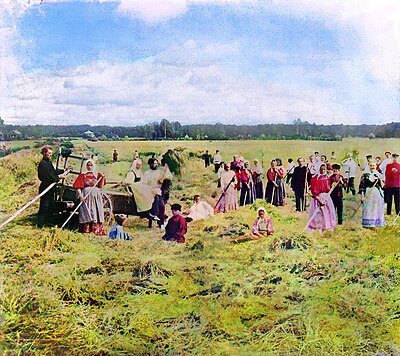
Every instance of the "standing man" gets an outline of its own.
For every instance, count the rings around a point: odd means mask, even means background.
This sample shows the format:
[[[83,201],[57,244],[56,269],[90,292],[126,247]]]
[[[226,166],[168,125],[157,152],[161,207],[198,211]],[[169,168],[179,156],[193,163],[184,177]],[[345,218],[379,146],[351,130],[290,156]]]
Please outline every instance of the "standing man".
[[[336,163],[337,157],[336,159],[335,151],[332,151],[331,154],[330,160],[328,160],[332,163]]]
[[[387,208],[387,214],[391,216],[392,204],[392,198],[394,198],[395,210],[397,216],[400,212],[400,164],[398,163],[398,159],[399,155],[397,153],[393,153],[392,158],[392,163],[387,164],[385,171],[385,188]]]
[[[385,153],[385,157],[384,159],[379,166],[379,168],[382,174],[382,178],[384,181],[385,177],[385,174],[386,166],[393,161],[391,152],[390,151],[386,151]]]
[[[348,180],[348,184],[346,190],[347,194],[350,190],[351,191],[353,196],[357,193],[356,192],[354,184],[355,177],[356,175],[357,165],[353,158],[352,157],[353,155],[350,151],[347,155],[348,158],[346,159],[342,162],[345,169],[345,176]]]
[[[114,149],[113,154],[113,163],[117,162],[118,160],[118,153],[116,149]]]
[[[213,162],[215,169],[215,173],[218,173],[218,171],[221,165],[221,158],[222,160],[220,153],[219,155],[219,150],[216,150],[216,154],[214,156]]]
[[[204,153],[203,157],[205,164],[205,168],[208,168],[206,167],[210,166],[210,161],[211,155],[210,155],[208,150],[206,150],[205,155]]]
[[[307,168],[305,165],[305,158],[301,157],[297,159],[298,166],[294,168],[291,181],[291,187],[295,194],[296,204],[296,211],[305,211],[305,192],[306,184]]]
[[[336,187],[332,190],[331,195],[332,200],[337,213],[338,225],[342,225],[343,217],[343,187],[345,186],[345,182],[344,178],[340,173],[340,164],[333,164],[332,166],[333,174],[329,178],[332,187],[336,182]]]
[[[60,178],[59,175],[65,172],[61,169],[56,170],[51,162],[51,159],[53,151],[51,147],[46,145],[42,148],[41,152],[43,157],[39,164],[38,169],[38,177],[41,183],[39,187],[39,193],[43,192],[43,191],[53,183],[58,182]],[[54,211],[54,194],[55,192],[54,187],[41,197],[40,206],[38,214],[37,225],[40,229],[41,228],[46,225],[53,223],[51,215]],[[66,174],[69,172],[67,170]]]
[[[366,156],[366,162],[363,166],[362,169],[362,173],[366,173],[370,172],[369,167],[369,165],[372,160],[372,156],[373,155],[369,154],[367,155]]]

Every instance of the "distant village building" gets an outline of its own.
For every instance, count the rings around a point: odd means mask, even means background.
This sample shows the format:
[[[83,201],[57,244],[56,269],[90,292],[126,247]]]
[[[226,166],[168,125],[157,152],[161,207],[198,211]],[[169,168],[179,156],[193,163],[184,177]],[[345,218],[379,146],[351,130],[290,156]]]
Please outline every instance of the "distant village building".
[[[95,137],[95,134],[93,132],[88,130],[89,131],[84,132],[83,135],[84,138],[90,138]]]
[[[98,139],[93,132],[88,130],[89,131],[84,132],[83,134],[83,138],[85,138],[90,141],[97,141]]]
[[[17,139],[22,138],[23,134],[20,131],[16,130],[12,130],[9,135],[11,139]]]

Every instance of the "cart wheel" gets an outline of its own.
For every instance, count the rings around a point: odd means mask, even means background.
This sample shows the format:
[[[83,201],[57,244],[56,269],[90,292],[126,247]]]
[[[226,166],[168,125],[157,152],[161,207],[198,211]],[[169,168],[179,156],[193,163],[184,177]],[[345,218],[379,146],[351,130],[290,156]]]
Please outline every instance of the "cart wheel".
[[[102,195],[103,202],[104,216],[104,224],[107,225],[111,225],[113,218],[113,207],[112,202],[108,194],[104,193]]]

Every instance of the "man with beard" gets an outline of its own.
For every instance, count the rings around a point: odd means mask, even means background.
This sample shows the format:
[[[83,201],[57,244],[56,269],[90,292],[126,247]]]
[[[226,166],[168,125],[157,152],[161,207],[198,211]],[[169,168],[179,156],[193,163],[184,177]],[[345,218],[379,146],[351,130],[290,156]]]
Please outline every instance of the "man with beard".
[[[43,191],[53,183],[58,182],[61,177],[58,176],[65,171],[61,169],[56,170],[51,162],[51,158],[53,152],[51,147],[46,145],[42,148],[41,152],[44,158],[40,162],[38,168],[38,177],[41,182],[39,189],[39,193],[43,192]],[[53,223],[51,216],[53,212],[54,208],[54,192],[55,194],[54,187],[41,197],[40,202],[40,209],[39,207],[37,226],[41,228],[46,225]],[[64,174],[68,174],[68,171]]]

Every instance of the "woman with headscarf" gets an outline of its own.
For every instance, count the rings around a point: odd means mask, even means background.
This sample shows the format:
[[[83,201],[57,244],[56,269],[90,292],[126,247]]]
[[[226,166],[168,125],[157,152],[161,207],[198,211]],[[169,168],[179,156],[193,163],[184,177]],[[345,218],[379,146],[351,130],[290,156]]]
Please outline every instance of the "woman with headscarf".
[[[264,190],[263,185],[262,176],[264,172],[263,168],[260,164],[258,159],[254,159],[254,165],[252,169],[253,179],[255,189],[255,193],[256,199],[263,199],[264,197]]]
[[[217,212],[228,212],[232,210],[237,210],[237,200],[235,186],[237,184],[235,172],[230,169],[230,164],[225,162],[224,166],[224,170],[221,174],[221,196],[217,204],[216,209]]]
[[[274,228],[273,223],[271,218],[267,217],[266,211],[265,208],[261,207],[257,210],[258,217],[255,220],[252,227],[251,236],[256,239],[258,239],[264,236],[268,236],[273,234],[274,232]]]
[[[141,180],[142,174],[141,167],[142,169],[143,162],[140,158],[136,158],[132,163],[129,171],[127,174],[126,179],[128,179],[130,181],[137,182]]]
[[[321,232],[326,229],[333,230],[336,225],[336,221],[335,208],[332,200],[330,194],[331,185],[330,180],[326,173],[326,166],[324,163],[319,166],[319,173],[313,176],[311,180],[311,187],[312,199],[311,199],[306,230],[318,230]]]
[[[152,187],[146,184],[141,180],[142,174],[141,170],[142,164],[142,159],[136,158],[132,163],[131,167],[126,176],[124,180],[124,184],[126,185],[128,191],[133,197],[137,212],[142,213],[150,210],[152,206],[156,193]]]
[[[385,225],[384,212],[384,199],[382,187],[383,186],[381,174],[376,169],[376,163],[372,161],[369,164],[369,171],[363,174],[360,181],[359,190],[363,204],[362,225],[364,227],[372,228]]]
[[[79,198],[82,203],[79,210],[79,231],[85,233],[93,232],[97,235],[106,235],[103,224],[104,224],[104,212],[101,188],[106,183],[105,176],[97,172],[93,161],[89,159],[86,163],[86,167],[85,171],[79,174],[72,186],[77,189],[77,193]]]
[[[255,198],[254,189],[254,185],[252,175],[252,173],[250,169],[250,165],[248,161],[245,161],[244,164],[243,168],[239,170],[240,188],[241,189],[240,196],[239,205],[242,206],[247,204],[251,204],[254,202]]]
[[[285,192],[284,185],[283,181],[284,173],[285,172],[283,167],[277,165],[277,160],[271,160],[271,167],[267,171],[267,178],[268,180],[265,194],[266,202],[276,206],[283,206],[284,204]]]

